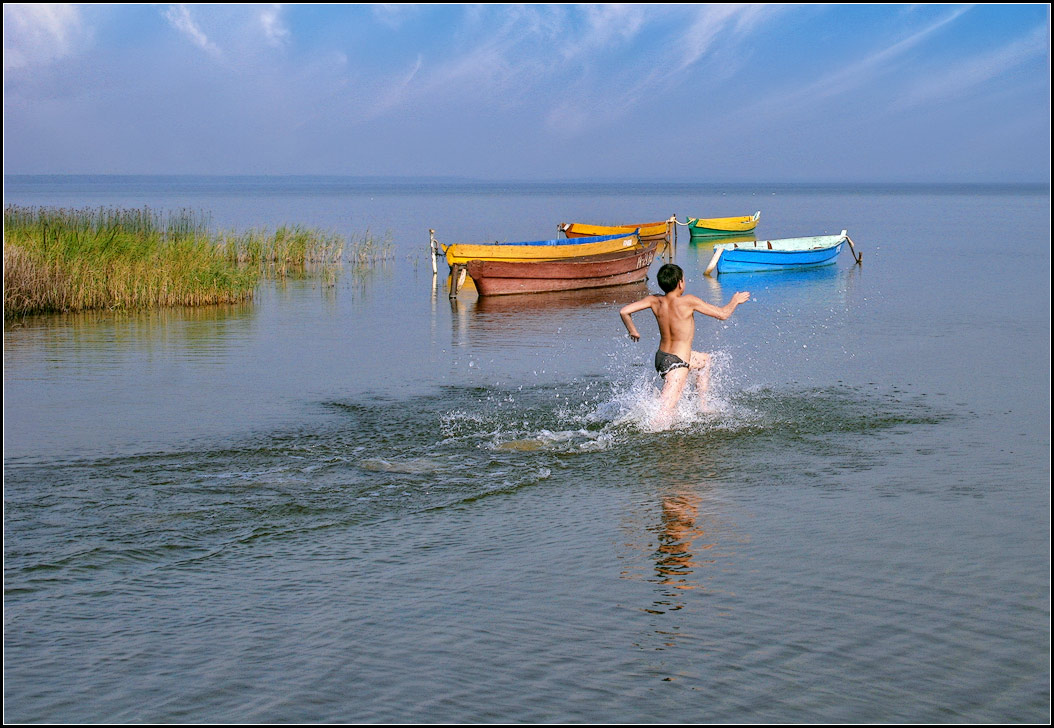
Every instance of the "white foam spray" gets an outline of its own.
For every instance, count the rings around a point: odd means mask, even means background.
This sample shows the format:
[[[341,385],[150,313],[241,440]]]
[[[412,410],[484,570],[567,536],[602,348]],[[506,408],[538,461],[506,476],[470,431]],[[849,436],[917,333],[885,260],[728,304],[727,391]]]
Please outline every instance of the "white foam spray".
[[[721,427],[726,427],[740,414],[728,398],[727,386],[729,381],[730,358],[723,352],[713,352],[708,391],[704,398],[698,391],[696,377],[691,373],[680,399],[672,413],[663,413],[661,405],[662,380],[651,371],[634,373],[630,379],[622,378],[613,382],[611,399],[598,405],[594,413],[595,420],[608,421],[617,426],[629,426],[645,432]]]

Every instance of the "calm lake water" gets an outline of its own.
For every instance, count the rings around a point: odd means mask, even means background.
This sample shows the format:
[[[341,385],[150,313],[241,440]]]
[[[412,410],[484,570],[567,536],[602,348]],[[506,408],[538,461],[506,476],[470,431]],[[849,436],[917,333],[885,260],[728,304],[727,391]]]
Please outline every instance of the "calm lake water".
[[[251,305],[44,317],[4,325],[4,718],[11,722],[1049,722],[1050,716],[1050,200],[1048,188],[742,185],[558,185],[382,182],[334,178],[5,178],[5,204],[206,211],[217,229],[267,228],[296,223],[351,235],[391,235],[394,257],[366,274],[343,270],[332,286],[313,279],[263,284]],[[703,277],[711,248],[692,246],[682,231],[676,255],[692,292],[721,305],[738,289],[753,297],[726,322],[699,318],[695,348],[716,352],[715,413],[699,414],[687,396],[675,427],[657,432],[647,425],[660,381],[650,365],[659,336],[653,321],[638,313],[642,342],[627,339],[616,310],[652,289],[657,262],[646,284],[584,294],[480,299],[468,288],[452,301],[430,272],[428,229],[443,243],[554,238],[559,222],[626,222],[753,214],[762,239],[849,231],[864,259],[810,272]]]

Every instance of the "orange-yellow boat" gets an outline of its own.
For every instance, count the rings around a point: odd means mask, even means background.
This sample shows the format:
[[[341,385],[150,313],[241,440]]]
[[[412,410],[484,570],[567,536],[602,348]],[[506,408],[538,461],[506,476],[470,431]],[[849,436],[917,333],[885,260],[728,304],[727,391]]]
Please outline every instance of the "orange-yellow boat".
[[[557,227],[568,238],[578,238],[592,236],[604,236],[631,233],[638,230],[642,243],[669,241],[675,217],[668,220],[627,225],[617,225],[611,226],[580,223],[562,223]]]

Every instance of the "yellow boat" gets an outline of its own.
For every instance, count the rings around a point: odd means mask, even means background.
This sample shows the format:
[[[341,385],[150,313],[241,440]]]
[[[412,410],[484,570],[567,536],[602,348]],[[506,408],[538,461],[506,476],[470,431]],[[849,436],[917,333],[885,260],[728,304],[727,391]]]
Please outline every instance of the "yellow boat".
[[[740,234],[755,230],[760,218],[760,210],[753,215],[749,216],[704,219],[686,218],[686,224],[688,225],[692,241],[696,243],[699,239]]]
[[[575,257],[606,254],[641,245],[641,240],[635,229],[628,233],[580,238],[560,239],[516,243],[464,244],[439,245],[451,267],[474,260],[489,261],[547,261]]]
[[[625,234],[638,231],[642,242],[660,241],[668,241],[675,217],[668,220],[627,225],[608,226],[579,223],[562,223],[557,227],[568,238],[578,238],[590,236]]]

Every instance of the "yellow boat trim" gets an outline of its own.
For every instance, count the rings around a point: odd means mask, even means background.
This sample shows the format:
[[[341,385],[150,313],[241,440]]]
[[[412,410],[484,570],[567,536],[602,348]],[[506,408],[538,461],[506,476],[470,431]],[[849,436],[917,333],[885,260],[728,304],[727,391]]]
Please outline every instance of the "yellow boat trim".
[[[448,265],[465,264],[472,260],[499,261],[546,261],[566,258],[615,252],[628,247],[640,245],[638,235],[632,234],[622,238],[585,244],[535,245],[454,244],[443,247]]]

